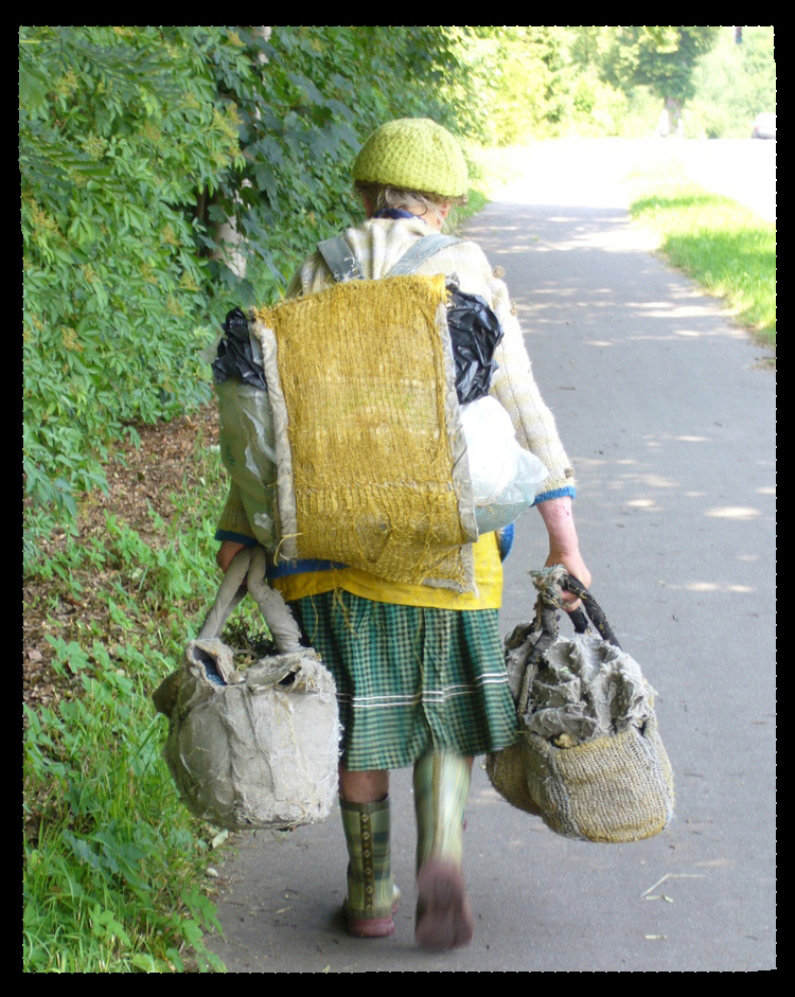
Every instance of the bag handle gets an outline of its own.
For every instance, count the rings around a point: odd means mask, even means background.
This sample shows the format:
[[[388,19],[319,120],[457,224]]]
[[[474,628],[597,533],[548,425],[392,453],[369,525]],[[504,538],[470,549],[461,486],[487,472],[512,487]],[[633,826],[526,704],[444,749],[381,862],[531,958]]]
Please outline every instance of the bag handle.
[[[248,591],[255,600],[272,635],[279,653],[301,653],[307,650],[300,644],[301,636],[300,629],[279,592],[269,587],[265,579],[267,565],[265,549],[258,545],[245,548],[238,552],[230,564],[214,602],[198,634],[198,639],[211,639],[219,637],[230,614],[242,600]]]
[[[538,592],[534,621],[525,638],[532,634],[538,634],[526,662],[517,699],[517,711],[520,717],[527,712],[531,691],[531,673],[535,667],[546,666],[545,656],[549,648],[559,636],[558,611],[563,608],[562,591],[568,591],[580,598],[586,610],[578,609],[569,613],[576,632],[582,634],[588,632],[590,620],[604,640],[621,649],[601,609],[591,594],[578,579],[570,575],[561,564],[538,571],[532,571],[531,575]]]
[[[562,591],[568,591],[580,599],[584,608],[575,610],[568,614],[577,633],[586,633],[590,622],[604,640],[620,649],[620,645],[601,608],[588,589],[574,576],[568,573],[562,565],[557,565],[542,571],[531,572],[535,585],[538,590],[537,614],[541,627],[545,632],[554,630],[554,638],[558,636],[557,615],[555,611],[563,607]]]

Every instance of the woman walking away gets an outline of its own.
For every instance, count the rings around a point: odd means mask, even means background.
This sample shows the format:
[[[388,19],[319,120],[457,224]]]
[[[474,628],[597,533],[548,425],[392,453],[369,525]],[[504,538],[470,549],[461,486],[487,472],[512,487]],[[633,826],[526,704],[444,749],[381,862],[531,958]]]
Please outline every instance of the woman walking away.
[[[462,832],[473,756],[505,748],[515,737],[515,709],[505,672],[498,621],[502,584],[501,551],[497,532],[483,535],[473,544],[475,588],[464,593],[448,588],[388,582],[359,569],[298,561],[273,567],[268,576],[290,606],[308,643],[317,649],[336,680],[343,739],[339,769],[340,808],[348,852],[346,915],[350,933],[365,938],[391,935],[399,896],[391,873],[389,771],[412,765],[417,829],[417,871],[416,944],[437,951],[465,945],[472,940],[474,920],[464,881]],[[464,156],[452,134],[428,119],[397,119],[372,133],[355,160],[353,174],[367,220],[342,234],[348,260],[354,260],[357,277],[383,279],[405,254],[428,236],[439,232],[453,204],[462,202],[469,186]],[[453,276],[461,291],[482,297],[498,318],[503,332],[490,392],[509,414],[519,444],[542,460],[549,473],[535,502],[549,537],[548,565],[561,563],[587,586],[591,577],[580,555],[572,512],[574,477],[551,413],[541,398],[506,287],[475,242],[451,240],[415,267],[414,274]],[[232,483],[216,536],[222,543],[217,559],[224,571],[240,547],[257,543],[237,487]],[[332,286],[336,279],[320,251],[309,256],[291,281],[290,296],[309,296]]]

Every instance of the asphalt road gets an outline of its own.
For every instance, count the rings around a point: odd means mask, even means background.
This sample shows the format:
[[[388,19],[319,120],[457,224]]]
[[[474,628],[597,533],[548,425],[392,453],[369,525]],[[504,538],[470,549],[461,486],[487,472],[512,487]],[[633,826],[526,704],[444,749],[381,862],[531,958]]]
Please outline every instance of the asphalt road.
[[[657,691],[660,728],[676,774],[677,816],[663,835],[632,845],[595,845],[564,840],[501,800],[476,765],[467,818],[465,867],[477,925],[472,946],[440,956],[413,948],[413,809],[408,770],[393,775],[395,866],[405,899],[390,940],[359,941],[347,937],[338,908],[344,896],[346,857],[338,818],[284,835],[261,833],[238,839],[238,856],[220,867],[219,913],[225,936],[210,943],[232,972],[454,972],[763,971],[775,969],[775,382],[768,356],[709,299],[652,255],[647,239],[630,227],[611,159],[586,143],[538,150],[529,161],[527,179],[508,188],[468,227],[495,264],[503,267],[523,324],[537,379],[554,412],[579,478],[576,512],[583,553],[593,575],[593,589],[625,649],[634,656]],[[518,522],[516,544],[506,564],[503,632],[529,618],[532,598],[527,572],[546,558],[541,520],[531,511]]]

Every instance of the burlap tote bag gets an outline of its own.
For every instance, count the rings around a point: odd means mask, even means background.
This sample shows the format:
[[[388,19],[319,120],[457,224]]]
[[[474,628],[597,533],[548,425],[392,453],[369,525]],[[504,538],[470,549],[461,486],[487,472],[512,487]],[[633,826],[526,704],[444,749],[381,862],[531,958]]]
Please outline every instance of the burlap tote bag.
[[[337,284],[321,292],[243,313],[238,308],[228,314],[212,365],[219,409],[221,455],[240,496],[256,539],[280,561],[315,560],[353,567],[393,582],[442,586],[461,592],[474,590],[472,543],[482,534],[506,526],[531,504],[548,471],[540,461],[518,445],[508,413],[487,393],[496,364],[493,354],[503,335],[498,319],[484,299],[461,291],[454,277],[414,275],[414,270],[457,239],[436,234],[417,241],[383,279],[367,280],[343,236],[320,243],[318,249]]]
[[[487,772],[494,787],[511,805],[540,816],[554,832],[570,838],[606,843],[632,842],[653,836],[665,828],[673,815],[673,780],[671,767],[658,731],[653,691],[645,680],[638,664],[621,649],[594,598],[561,568],[535,574],[539,595],[534,623],[517,627],[506,641],[506,664],[517,705],[521,733],[511,747],[487,757]],[[570,639],[559,636],[557,618],[562,586],[579,594],[598,633],[592,632],[582,611],[572,615],[577,633]]]
[[[188,643],[181,669],[169,676],[153,695],[157,709],[169,718],[169,733],[163,754],[184,803],[194,815],[218,827],[236,830],[263,828],[283,829],[325,819],[336,800],[340,733],[334,680],[313,650],[300,645],[298,628],[280,595],[265,584],[265,551],[260,547],[241,551],[233,561],[197,639]],[[225,620],[247,591],[255,598],[280,653],[262,659],[243,670],[236,669],[232,650],[219,639]]]

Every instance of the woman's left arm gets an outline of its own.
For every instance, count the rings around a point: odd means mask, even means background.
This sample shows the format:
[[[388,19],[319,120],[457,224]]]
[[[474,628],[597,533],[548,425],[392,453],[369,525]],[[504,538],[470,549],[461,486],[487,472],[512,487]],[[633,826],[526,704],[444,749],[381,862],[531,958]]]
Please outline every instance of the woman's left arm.
[[[587,588],[591,585],[591,575],[582,558],[579,548],[579,542],[574,522],[571,497],[564,496],[539,502],[537,507],[546,527],[549,539],[549,556],[546,562],[547,568],[557,564],[563,564],[567,571]],[[564,592],[565,608],[570,611],[579,607],[579,600],[574,596]]]

